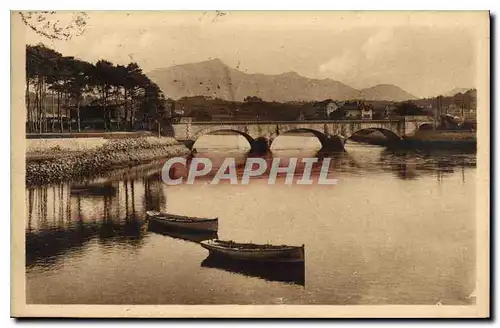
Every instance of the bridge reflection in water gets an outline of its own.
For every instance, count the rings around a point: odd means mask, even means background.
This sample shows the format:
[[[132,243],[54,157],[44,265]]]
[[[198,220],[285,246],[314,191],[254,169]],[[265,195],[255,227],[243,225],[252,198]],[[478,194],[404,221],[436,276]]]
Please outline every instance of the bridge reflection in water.
[[[474,154],[457,151],[437,151],[430,153],[419,153],[404,150],[398,151],[383,148],[379,146],[362,144],[353,142],[348,144],[348,152],[326,152],[322,150],[308,149],[299,151],[292,149],[275,149],[265,154],[260,155],[238,151],[221,151],[220,153],[205,149],[201,149],[189,158],[187,164],[194,157],[203,157],[211,159],[212,167],[209,173],[196,179],[204,182],[211,181],[223,162],[228,157],[234,158],[236,164],[235,169],[238,181],[241,181],[247,158],[261,158],[266,161],[267,169],[261,176],[252,177],[249,179],[267,179],[274,158],[280,158],[280,167],[288,166],[291,157],[297,158],[297,163],[295,171],[296,179],[300,178],[304,171],[305,165],[302,161],[303,158],[317,157],[318,161],[312,165],[311,178],[316,178],[320,175],[323,159],[330,158],[330,172],[351,172],[358,175],[380,172],[391,172],[398,178],[405,180],[415,179],[427,175],[434,175],[438,180],[459,170],[463,173],[465,168],[472,168],[476,166],[476,160]],[[278,179],[286,175],[282,173],[278,173]],[[226,179],[219,183],[229,183]]]
[[[90,241],[95,240],[102,244],[119,244],[125,247],[140,248],[148,231],[148,226],[145,221],[145,210],[167,209],[167,200],[165,187],[161,179],[161,162],[147,171],[131,172],[128,176],[122,172],[110,179],[84,184],[89,187],[83,191],[82,183],[68,183],[26,189],[27,220],[26,225],[26,263],[28,267],[38,263],[55,264],[60,257],[67,253],[80,252]],[[441,156],[437,155],[406,153],[396,153],[382,149],[369,159],[361,152],[339,153],[332,156],[331,169],[337,172],[350,172],[358,174],[383,171],[392,172],[396,178],[407,180],[417,179],[426,175],[434,175],[440,181],[458,170],[463,174],[464,168],[475,167],[475,158],[467,155],[445,153]],[[181,231],[172,231],[149,225],[150,231],[172,237],[197,242],[218,236],[191,234]],[[248,154],[242,154],[236,158],[238,175],[241,179],[243,167]],[[196,180],[203,183],[215,173],[224,158],[214,158],[214,167],[211,174]],[[274,156],[281,156],[285,159],[289,152],[274,151]],[[316,165],[311,176],[319,175],[319,169]],[[265,158],[269,165],[272,160],[272,155]],[[299,167],[296,174],[302,174]],[[200,152],[200,156],[209,155]],[[318,155],[312,153],[306,156]]]

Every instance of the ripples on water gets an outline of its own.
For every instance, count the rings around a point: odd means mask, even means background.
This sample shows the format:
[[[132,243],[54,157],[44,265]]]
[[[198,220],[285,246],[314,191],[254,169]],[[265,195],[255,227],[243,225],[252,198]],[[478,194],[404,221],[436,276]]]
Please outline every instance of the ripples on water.
[[[223,184],[210,186],[202,182],[191,185],[167,186],[160,179],[161,162],[115,172],[91,182],[94,188],[81,190],[82,181],[26,189],[26,242],[27,298],[29,303],[132,304],[434,304],[470,304],[475,278],[475,156],[470,154],[442,153],[433,154],[395,153],[373,146],[347,144],[347,152],[327,155],[332,158],[330,171],[340,182],[334,186],[268,185],[265,178],[252,180],[248,186]],[[206,251],[197,244],[200,240],[217,237],[174,231],[165,231],[148,225],[145,219],[145,210],[158,209],[186,215],[219,217],[218,238],[277,244],[306,244],[306,261],[304,266],[274,267],[251,265],[211,259]],[[272,156],[285,159],[291,156],[308,157],[314,156],[318,147],[316,140],[306,139],[300,144],[312,146],[306,151],[292,151],[275,141]],[[201,142],[197,147],[201,153],[220,161],[228,155],[228,149],[203,149]],[[240,164],[245,162],[244,142],[238,151],[232,150]]]

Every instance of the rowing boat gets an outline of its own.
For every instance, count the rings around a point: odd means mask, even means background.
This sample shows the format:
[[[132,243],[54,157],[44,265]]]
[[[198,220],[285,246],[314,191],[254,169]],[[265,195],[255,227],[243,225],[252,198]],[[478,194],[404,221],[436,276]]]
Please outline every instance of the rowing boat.
[[[269,262],[304,262],[304,245],[300,246],[277,245],[244,243],[239,243],[232,241],[225,241],[217,239],[213,239],[200,242],[201,246],[208,250],[211,255],[216,256],[221,256],[241,260]]]
[[[154,221],[159,224],[172,228],[192,230],[201,231],[209,231],[216,232],[218,229],[218,218],[204,218],[185,216],[178,215],[155,211],[147,211],[146,213],[149,219]]]

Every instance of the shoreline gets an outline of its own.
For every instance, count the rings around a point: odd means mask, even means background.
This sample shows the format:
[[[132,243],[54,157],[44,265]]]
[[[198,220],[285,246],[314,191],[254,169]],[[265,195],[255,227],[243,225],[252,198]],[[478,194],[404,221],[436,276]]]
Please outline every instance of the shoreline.
[[[476,150],[477,146],[477,142],[476,133],[472,131],[448,130],[431,130],[425,131],[419,131],[414,135],[403,138],[400,146],[412,149],[429,150],[449,150],[451,149],[471,151]]]
[[[27,146],[26,155],[26,187],[31,187],[85,178],[96,178],[110,171],[121,168],[130,167],[176,156],[186,156],[190,153],[189,149],[172,138],[141,137],[133,138],[107,139],[104,143],[95,144],[85,142],[89,140],[81,139],[77,145],[64,145],[64,141],[37,144],[36,147]]]
[[[392,143],[384,136],[376,134],[370,134],[353,136],[351,140],[372,145],[378,145],[393,148],[399,148],[411,150],[448,150],[452,149],[457,150],[475,150],[477,142],[475,132],[468,131],[440,130],[431,130],[427,131],[420,131],[410,136],[406,136],[396,143]]]

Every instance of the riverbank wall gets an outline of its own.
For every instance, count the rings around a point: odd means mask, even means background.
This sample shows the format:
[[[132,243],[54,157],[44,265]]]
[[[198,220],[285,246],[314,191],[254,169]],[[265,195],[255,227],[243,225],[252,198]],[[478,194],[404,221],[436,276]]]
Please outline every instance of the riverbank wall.
[[[64,138],[56,139],[28,139],[26,150],[26,185],[31,186],[54,183],[71,180],[78,180],[98,176],[113,169],[138,165],[156,160],[179,156],[185,156],[190,153],[189,149],[172,138],[162,137],[137,137],[135,138],[121,138],[117,139],[99,138],[74,138],[70,140]]]
[[[377,132],[372,132],[368,131],[351,137],[351,140],[358,142],[395,148],[426,150],[476,150],[476,134],[474,131],[460,130],[423,130],[417,132],[413,135],[403,137],[400,141],[390,143],[386,137]]]

